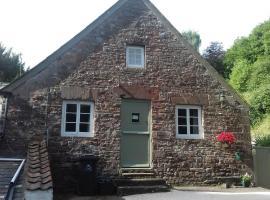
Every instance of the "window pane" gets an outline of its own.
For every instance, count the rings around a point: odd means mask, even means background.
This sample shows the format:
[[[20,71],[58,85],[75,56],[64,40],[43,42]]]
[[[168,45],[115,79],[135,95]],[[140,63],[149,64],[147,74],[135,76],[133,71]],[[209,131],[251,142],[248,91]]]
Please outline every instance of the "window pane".
[[[197,126],[191,126],[190,129],[190,134],[199,134],[199,130]]]
[[[129,54],[133,56],[134,56],[134,55],[136,52],[137,51],[133,48],[129,48]]]
[[[66,114],[66,122],[76,122],[76,114]]]
[[[178,134],[187,134],[187,127],[185,126],[179,126],[178,129]]]
[[[76,123],[66,123],[66,130],[64,131],[69,132],[75,132],[76,130]]]
[[[89,132],[89,126],[91,125],[88,124],[80,123],[79,130],[80,128],[79,132]]]
[[[141,59],[141,55],[136,55],[136,63],[137,65],[141,65],[142,63]]]
[[[90,122],[90,114],[80,114],[80,122]]]
[[[83,113],[90,113],[90,105],[83,105],[83,103],[80,107],[80,112]]]
[[[190,118],[190,125],[198,125],[198,118]]]
[[[128,60],[129,58],[129,64],[134,65],[136,64],[136,61],[134,56],[130,55],[129,56]]]
[[[130,65],[141,67],[143,67],[143,63],[144,49],[140,47],[126,47],[128,48],[127,50],[128,54],[127,55],[127,64]]]
[[[66,104],[66,112],[77,112],[77,104]]]
[[[186,109],[178,109],[178,116],[182,116],[186,117]]]
[[[198,117],[198,109],[190,109],[190,116]]]
[[[137,55],[141,55],[142,51],[141,49],[137,48],[136,50],[135,48],[135,52]]]
[[[179,118],[178,119],[178,125],[187,125],[187,121],[186,118],[181,117]]]

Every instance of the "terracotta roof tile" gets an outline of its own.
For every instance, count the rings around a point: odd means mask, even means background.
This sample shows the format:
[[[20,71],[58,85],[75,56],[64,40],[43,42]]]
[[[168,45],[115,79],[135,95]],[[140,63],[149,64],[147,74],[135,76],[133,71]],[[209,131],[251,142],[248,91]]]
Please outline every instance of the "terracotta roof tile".
[[[39,142],[38,141],[34,141],[30,143],[28,149],[28,153],[26,165],[26,179],[25,183],[26,189],[31,190],[46,190],[52,188],[53,185],[52,182],[51,172],[49,162],[47,149],[45,141],[44,140]]]
[[[45,183],[41,185],[41,189],[44,190],[46,190],[52,188],[52,181],[47,182],[49,183]]]

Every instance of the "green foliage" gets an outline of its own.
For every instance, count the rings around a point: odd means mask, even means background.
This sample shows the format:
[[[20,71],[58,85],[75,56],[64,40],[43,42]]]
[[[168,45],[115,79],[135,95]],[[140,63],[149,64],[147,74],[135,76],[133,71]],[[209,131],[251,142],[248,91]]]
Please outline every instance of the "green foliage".
[[[247,86],[249,91],[255,90],[259,87],[263,87],[265,85],[270,84],[270,56],[265,56],[263,57],[258,59],[252,66],[252,68],[251,73],[247,82]]]
[[[270,55],[270,20],[268,20],[254,28],[250,35],[247,37],[242,37],[235,40],[234,44],[231,48],[227,50],[224,61],[227,67],[227,68],[232,69],[237,62],[245,60],[246,62],[251,64],[255,62],[259,57],[264,56]]]
[[[266,135],[267,134],[260,134],[262,135],[257,135],[255,138],[255,145],[258,146],[266,147],[270,147],[270,134]]]
[[[247,37],[238,38],[234,43],[234,45],[226,51],[224,62],[228,70],[231,70],[230,79],[229,81],[232,86],[242,94],[251,106],[251,117],[253,128],[255,131],[259,126],[260,128],[262,123],[265,123],[265,118],[270,115],[270,20],[268,20],[254,28],[249,36]]]
[[[26,65],[22,62],[21,55],[19,54],[14,53],[10,47],[9,49],[5,47],[0,43],[0,82],[9,82],[13,80],[19,76],[21,74],[25,72],[24,69],[24,65]]]
[[[240,61],[244,61],[247,63],[252,63],[253,59],[254,61],[254,56],[250,50],[251,48],[249,41],[247,38],[242,37],[235,40],[234,45],[229,49],[227,51],[225,55],[224,62],[226,66],[229,70],[233,70],[232,69],[236,63]]]
[[[252,177],[252,176],[247,173],[246,174],[241,176],[241,182],[244,187],[249,187],[251,183]]]
[[[237,60],[239,61],[235,63],[231,74],[230,77],[230,81],[229,81],[231,85],[233,85],[234,88],[240,92],[246,92],[247,90],[247,83],[250,78],[252,71],[252,66],[245,60]]]
[[[228,76],[229,74],[227,69],[223,62],[225,54],[225,51],[223,47],[223,44],[219,42],[211,42],[209,46],[203,51],[203,57],[219,72],[224,78],[228,78]]]
[[[183,33],[182,31],[182,35],[198,52],[200,47],[201,43],[201,39],[200,36],[197,32],[193,31],[184,31]]]
[[[250,103],[251,107],[251,114],[252,124],[255,125],[259,122],[264,118],[266,114],[270,113],[270,84],[257,88],[259,89],[253,91],[252,94],[252,96],[249,103]]]
[[[265,134],[269,134],[270,136],[270,114],[269,114],[265,115],[265,116],[260,123],[255,125],[255,127],[254,125],[252,131],[256,137],[257,134],[258,135]]]

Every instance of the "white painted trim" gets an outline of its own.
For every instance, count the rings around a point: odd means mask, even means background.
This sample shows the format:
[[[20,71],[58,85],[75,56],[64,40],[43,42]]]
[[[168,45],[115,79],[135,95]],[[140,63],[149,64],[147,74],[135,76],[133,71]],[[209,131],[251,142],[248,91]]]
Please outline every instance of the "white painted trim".
[[[203,139],[204,137],[203,120],[202,110],[201,106],[189,105],[177,105],[175,108],[175,122],[176,138],[179,139]],[[178,109],[186,109],[187,111],[187,133],[186,135],[182,134],[178,134]],[[192,134],[190,134],[190,114],[189,109],[197,109],[198,111],[198,121],[199,133],[198,135]]]
[[[145,68],[145,47],[141,46],[126,46],[126,64],[128,68]],[[140,49],[142,53],[141,52],[141,56],[142,64],[141,65],[137,65],[131,64],[129,62],[129,49]]]
[[[94,135],[94,104],[93,102],[75,101],[64,100],[62,106],[62,112],[61,131],[61,136],[66,137],[93,137]],[[75,104],[77,105],[76,120],[76,131],[74,132],[65,132],[66,120],[66,105],[69,104]],[[80,105],[90,105],[90,115],[89,128],[90,132],[79,132],[80,114]]]

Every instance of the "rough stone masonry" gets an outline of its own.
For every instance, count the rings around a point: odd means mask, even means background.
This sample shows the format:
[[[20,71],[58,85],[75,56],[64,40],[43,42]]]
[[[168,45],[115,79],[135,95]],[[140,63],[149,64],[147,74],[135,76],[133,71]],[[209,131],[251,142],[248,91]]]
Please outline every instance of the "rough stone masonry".
[[[74,157],[85,154],[92,154],[99,157],[97,165],[98,177],[100,181],[108,180],[119,176],[120,162],[120,105],[123,98],[145,99],[151,101],[152,128],[151,132],[152,146],[152,167],[157,177],[163,178],[170,184],[203,184],[218,183],[217,177],[238,176],[246,172],[251,172],[252,164],[248,109],[240,103],[231,91],[220,82],[190,50],[186,45],[156,13],[141,1],[130,1],[124,4],[106,21],[101,24],[89,34],[80,39],[78,43],[48,65],[46,69],[40,72],[12,91],[13,95],[9,98],[8,119],[5,141],[1,143],[1,154],[11,154],[17,152],[24,155],[26,144],[33,138],[44,134],[48,136],[48,146],[55,191],[74,191],[76,183],[71,161]],[[77,137],[61,137],[61,131],[62,102],[66,99],[73,100],[93,101],[95,106],[94,113],[94,137],[81,138]],[[175,131],[175,105],[202,105],[203,116],[204,139],[193,140],[177,139]],[[131,69],[126,67],[126,45],[143,45],[145,49],[145,69]],[[224,130],[235,132],[237,144],[226,150],[216,145],[216,134]],[[235,151],[242,151],[243,159],[239,161],[235,159]],[[225,100],[220,101],[221,92]]]

